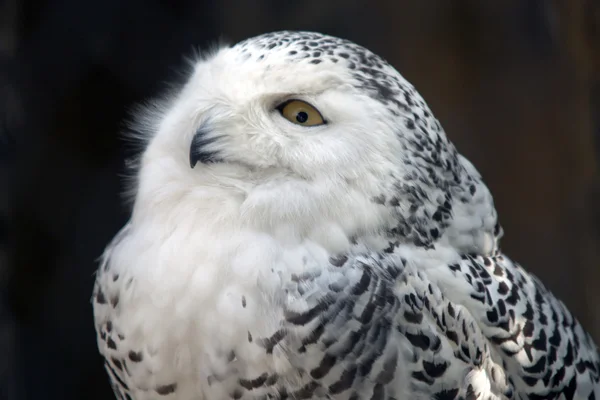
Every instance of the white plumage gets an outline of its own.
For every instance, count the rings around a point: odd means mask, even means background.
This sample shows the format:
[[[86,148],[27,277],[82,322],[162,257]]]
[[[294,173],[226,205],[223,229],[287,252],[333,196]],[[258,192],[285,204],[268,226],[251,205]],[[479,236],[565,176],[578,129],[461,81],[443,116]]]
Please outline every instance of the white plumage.
[[[215,399],[539,399],[543,398],[588,399],[600,394],[598,349],[565,307],[534,278],[499,252],[497,243],[501,233],[491,195],[473,166],[457,153],[422,98],[409,83],[382,59],[352,42],[311,32],[274,32],[219,50],[197,62],[186,84],[168,100],[139,116],[140,126],[148,141],[137,171],[132,218],[107,248],[97,275],[93,301],[98,343],[118,399]]]

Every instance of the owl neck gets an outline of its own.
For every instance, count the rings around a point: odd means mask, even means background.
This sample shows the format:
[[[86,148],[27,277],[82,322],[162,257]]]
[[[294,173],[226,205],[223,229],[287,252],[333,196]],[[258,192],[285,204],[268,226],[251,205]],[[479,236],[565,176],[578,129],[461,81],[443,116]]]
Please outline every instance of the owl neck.
[[[492,195],[473,166],[464,158],[455,153],[453,168],[435,168],[428,164],[420,165],[414,163],[398,177],[389,190],[379,200],[393,212],[393,222],[386,233],[389,238],[395,238],[397,243],[407,243],[426,250],[444,247],[456,249],[460,254],[492,254],[498,246],[498,240],[502,233],[498,223]]]

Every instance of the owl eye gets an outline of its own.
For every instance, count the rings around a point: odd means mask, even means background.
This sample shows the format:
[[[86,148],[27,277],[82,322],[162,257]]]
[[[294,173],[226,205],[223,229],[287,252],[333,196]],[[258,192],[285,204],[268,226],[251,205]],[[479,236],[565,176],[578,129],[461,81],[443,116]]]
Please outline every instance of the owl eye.
[[[277,107],[277,109],[285,119],[295,124],[303,126],[315,126],[322,125],[326,123],[318,110],[306,102],[299,100],[288,100]]]

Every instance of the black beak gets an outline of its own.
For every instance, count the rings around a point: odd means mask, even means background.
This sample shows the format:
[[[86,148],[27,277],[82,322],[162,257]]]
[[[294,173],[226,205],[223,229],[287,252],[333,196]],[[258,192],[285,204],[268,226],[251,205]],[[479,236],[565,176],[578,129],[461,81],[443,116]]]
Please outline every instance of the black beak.
[[[216,150],[209,150],[210,145],[217,141],[220,138],[215,136],[210,137],[208,136],[210,132],[206,126],[202,126],[197,131],[192,140],[190,147],[189,159],[191,168],[194,168],[197,163],[212,163],[220,161]]]

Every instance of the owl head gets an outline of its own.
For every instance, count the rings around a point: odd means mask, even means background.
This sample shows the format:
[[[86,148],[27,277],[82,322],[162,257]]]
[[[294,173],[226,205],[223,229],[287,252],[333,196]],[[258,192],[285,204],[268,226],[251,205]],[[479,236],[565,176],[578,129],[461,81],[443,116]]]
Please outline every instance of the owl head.
[[[162,215],[168,221],[196,217],[209,223],[241,226],[273,233],[285,227],[300,237],[325,221],[336,224],[351,238],[374,232],[389,238],[391,243],[406,244],[426,249],[449,245],[465,252],[490,253],[495,247],[500,231],[491,195],[473,166],[456,151],[426,103],[413,86],[382,58],[352,42],[318,33],[282,31],[261,35],[231,46],[223,46],[195,60],[186,83],[166,100],[148,107],[138,115],[137,128],[148,139],[136,173],[134,219]]]

